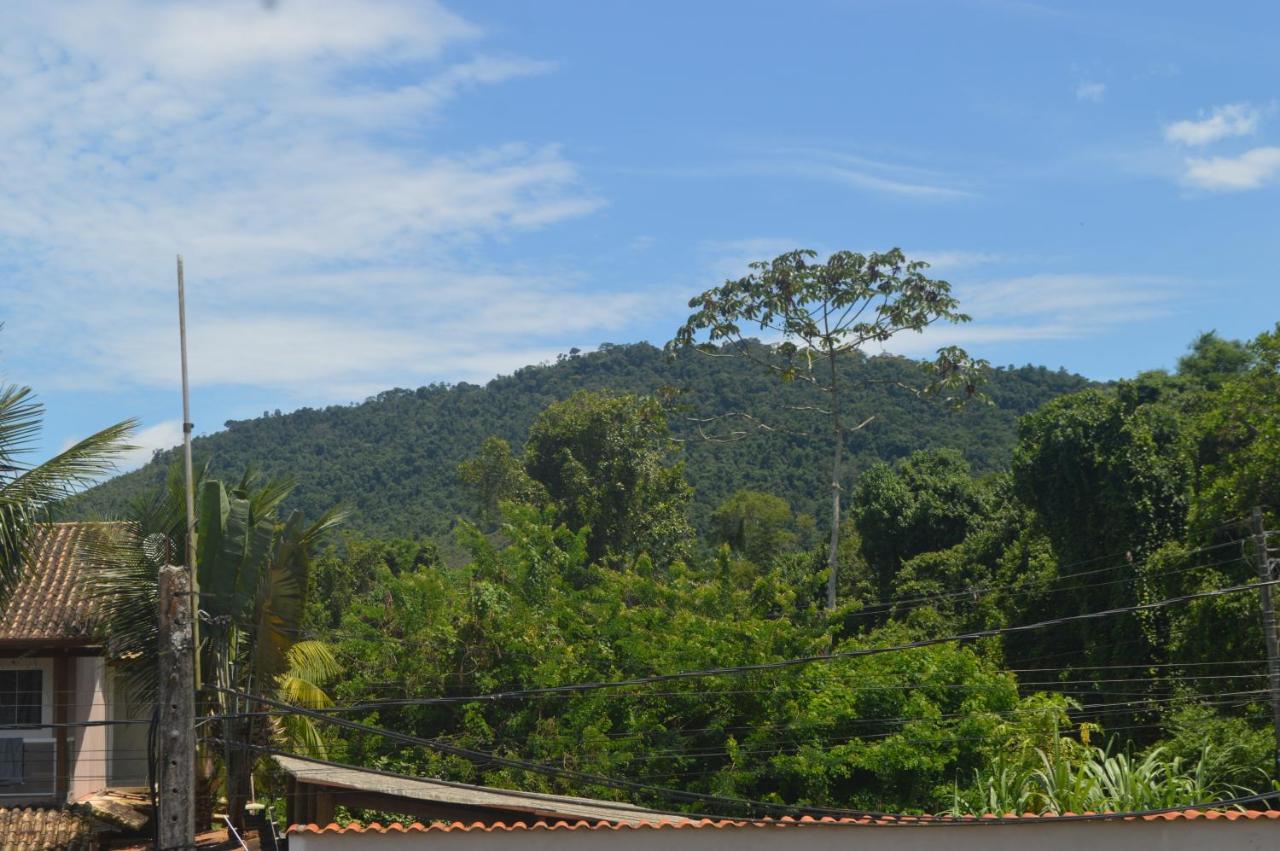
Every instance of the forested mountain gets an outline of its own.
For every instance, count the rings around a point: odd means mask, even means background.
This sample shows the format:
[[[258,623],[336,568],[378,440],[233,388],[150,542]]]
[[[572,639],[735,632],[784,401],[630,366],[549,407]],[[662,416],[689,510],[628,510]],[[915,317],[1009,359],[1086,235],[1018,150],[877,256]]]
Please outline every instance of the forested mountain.
[[[889,388],[913,384],[912,362],[883,358],[849,365],[864,389],[851,413],[882,416],[852,446],[861,469],[847,493],[834,573],[812,517],[796,515],[789,500],[817,509],[827,442],[801,382],[781,383],[736,359],[665,359],[649,346],[615,348],[474,387],[391,393],[359,406],[261,419],[203,443],[235,440],[305,477],[331,452],[357,497],[399,484],[403,495],[439,494],[438,524],[454,509],[473,518],[442,539],[315,535],[290,572],[274,569],[248,517],[283,535],[304,532],[307,520],[274,514],[289,488],[231,469],[233,485],[205,481],[198,533],[235,544],[197,561],[208,589],[222,568],[250,571],[239,616],[208,614],[242,629],[246,647],[264,623],[291,660],[274,698],[302,708],[345,707],[370,726],[353,732],[291,713],[269,734],[280,751],[427,776],[519,789],[600,796],[737,817],[831,809],[961,813],[1133,811],[1274,798],[1273,748],[1256,589],[1257,563],[1280,529],[1280,327],[1247,343],[1201,334],[1174,373],[1156,372],[1054,396],[1010,426],[1015,412],[1080,379],[1034,370],[998,370],[988,390],[996,403],[955,412]],[[109,593],[148,594],[157,568],[153,533],[182,552],[182,491],[151,493],[132,550]],[[116,665],[134,665],[154,643],[133,615],[113,621]],[[775,429],[730,444],[691,441],[699,427],[719,435],[758,422],[722,414],[772,401],[751,411]],[[434,476],[410,491],[395,459],[408,457]],[[387,823],[403,816],[342,806],[335,817]],[[208,735],[252,742],[252,729],[223,724]],[[397,496],[370,505],[390,513]],[[240,554],[266,554],[256,568]]]
[[[658,393],[670,400],[669,423],[685,457],[687,476],[694,489],[693,521],[705,529],[712,510],[734,491],[745,487],[784,496],[796,510],[822,518],[828,494],[828,442],[819,419],[791,408],[813,404],[808,386],[784,385],[749,362],[689,352],[673,359],[651,344],[602,345],[597,353],[566,355],[553,364],[530,366],[481,386],[465,383],[389,390],[358,404],[297,411],[226,423],[227,430],[194,440],[197,459],[209,461],[213,475],[234,479],[250,464],[271,476],[294,476],[299,484],[288,505],[314,517],[336,503],[352,508],[349,528],[379,536],[437,535],[474,508],[457,479],[457,464],[476,454],[485,437],[498,436],[519,448],[538,412],[580,389],[607,389],[615,393]],[[850,479],[876,461],[898,459],[919,448],[957,448],[977,473],[1008,466],[1018,418],[1061,394],[1083,388],[1089,382],[1066,372],[1031,366],[994,369],[985,390],[992,403],[955,412],[936,401],[915,396],[899,385],[917,383],[918,364],[908,359],[880,355],[854,364],[850,411],[857,421],[876,416],[867,428],[848,437]],[[80,516],[118,515],[130,498],[162,480],[178,453],[170,449],[139,470],[111,480],[83,495],[72,508]],[[755,428],[742,439],[713,439],[750,424],[726,415],[748,412],[775,430]]]

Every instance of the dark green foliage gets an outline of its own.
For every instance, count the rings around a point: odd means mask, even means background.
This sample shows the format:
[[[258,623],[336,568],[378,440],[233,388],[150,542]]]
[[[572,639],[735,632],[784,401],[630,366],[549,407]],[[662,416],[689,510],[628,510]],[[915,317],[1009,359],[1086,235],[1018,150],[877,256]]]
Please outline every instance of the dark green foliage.
[[[784,499],[767,493],[741,489],[715,509],[711,518],[711,534],[713,544],[725,544],[742,557],[758,565],[767,566],[773,559],[812,545],[814,536],[814,520],[806,515],[796,516]]]
[[[981,765],[1001,714],[1019,705],[1016,682],[977,649],[941,646],[808,668],[517,701],[382,708],[365,716],[373,723],[482,750],[658,785],[720,794],[838,806],[936,809],[947,799],[951,777]],[[819,652],[831,645],[826,620],[813,605],[797,606],[794,576],[718,556],[660,567],[645,558],[628,567],[602,569],[587,560],[585,536],[552,526],[536,508],[508,503],[503,527],[509,543],[497,547],[485,536],[463,529],[472,560],[464,569],[392,571],[390,563],[373,567],[372,585],[350,602],[335,633],[347,675],[338,687],[338,702],[409,695],[463,694],[764,661]],[[395,746],[375,738],[353,737],[336,741],[332,750],[346,760],[473,782],[616,797],[618,792]],[[910,631],[897,624],[836,642],[836,650],[896,643],[910,638]],[[669,808],[673,803],[641,792],[635,799]],[[807,578],[820,590],[821,557]]]
[[[1205,533],[1248,514],[1254,506],[1262,507],[1274,524],[1280,517],[1280,327],[1280,323],[1271,331],[1261,335],[1248,346],[1249,362],[1233,376],[1223,381],[1219,389],[1211,395],[1195,428],[1198,475],[1197,503],[1192,515],[1196,526]]]
[[[707,530],[712,509],[741,488],[773,493],[787,500],[794,510],[821,519],[829,514],[829,452],[825,443],[808,436],[816,424],[806,411],[785,411],[780,431],[730,443],[708,443],[698,438],[699,419],[745,410],[780,409],[811,402],[803,388],[782,385],[749,362],[691,354],[670,360],[652,345],[604,345],[593,354],[561,358],[556,364],[527,367],[482,387],[466,384],[387,391],[362,403],[231,422],[225,431],[195,440],[196,454],[211,461],[211,476],[235,476],[252,462],[270,477],[292,476],[298,484],[286,505],[314,517],[336,503],[352,509],[347,526],[367,534],[406,537],[440,534],[462,516],[475,516],[475,497],[458,482],[458,464],[476,456],[491,435],[519,448],[541,409],[582,389],[606,389],[616,393],[655,394],[667,387],[678,394],[668,417],[673,436],[685,444],[686,473],[695,493],[692,516],[696,529]],[[978,473],[1005,467],[1015,439],[1016,418],[1060,394],[1087,386],[1080,377],[1039,367],[994,369],[984,389],[995,403],[954,414],[936,403],[894,389],[895,383],[917,381],[919,364],[906,358],[849,356],[849,371],[868,380],[849,394],[849,405],[878,413],[874,424],[846,439],[847,485],[876,460],[892,461],[923,447],[949,447],[959,450]],[[166,452],[142,469],[96,487],[71,506],[76,516],[120,516],[131,498],[162,482],[176,452]]]
[[[481,445],[479,454],[458,464],[458,479],[475,500],[475,517],[488,527],[496,526],[500,518],[500,502],[510,500],[532,502],[542,500],[547,496],[527,474],[520,459],[516,457],[507,441],[497,437],[489,437]]]
[[[878,577],[880,594],[887,594],[903,562],[920,554],[945,550],[961,542],[978,520],[986,515],[991,507],[991,498],[985,487],[973,478],[969,465],[956,450],[923,450],[891,466],[881,463],[875,465],[860,477],[853,495],[850,513],[861,539],[862,553]]]
[[[1189,352],[1178,360],[1178,374],[1194,381],[1206,389],[1217,390],[1225,381],[1246,371],[1253,361],[1249,346],[1239,341],[1223,339],[1211,331],[1202,334],[1191,344]]]
[[[1126,392],[1131,387],[1122,383],[1117,391],[1092,390],[1057,399],[1022,421],[1013,469],[1021,498],[1037,511],[1064,562],[1115,554],[1141,558],[1182,531],[1186,517],[1191,470],[1176,410],[1156,399],[1148,399]]]
[[[580,391],[564,401],[551,404],[533,424],[524,451],[524,473],[539,485],[558,522],[573,530],[587,528],[587,553],[592,562],[630,560],[643,553],[664,564],[687,555],[694,536],[686,514],[692,494],[684,474],[683,463],[675,459],[675,445],[670,441],[665,414],[657,401],[649,398]]]

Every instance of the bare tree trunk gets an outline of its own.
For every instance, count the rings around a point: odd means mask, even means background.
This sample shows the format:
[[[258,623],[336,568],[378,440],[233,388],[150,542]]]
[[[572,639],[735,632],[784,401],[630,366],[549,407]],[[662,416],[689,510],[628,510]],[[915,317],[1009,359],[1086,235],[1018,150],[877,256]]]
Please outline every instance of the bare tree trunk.
[[[828,555],[827,610],[835,610],[837,603],[837,585],[838,555],[841,515],[841,494],[840,479],[844,434],[837,424],[835,436],[836,442],[832,465],[831,491],[832,499],[831,522],[831,535]]]
[[[838,554],[841,518],[841,480],[844,433],[841,417],[839,390],[837,380],[836,352],[829,346],[828,353],[830,377],[831,409],[835,442],[831,473],[831,491],[832,503],[830,544],[828,554],[827,610],[832,611],[837,607]]]

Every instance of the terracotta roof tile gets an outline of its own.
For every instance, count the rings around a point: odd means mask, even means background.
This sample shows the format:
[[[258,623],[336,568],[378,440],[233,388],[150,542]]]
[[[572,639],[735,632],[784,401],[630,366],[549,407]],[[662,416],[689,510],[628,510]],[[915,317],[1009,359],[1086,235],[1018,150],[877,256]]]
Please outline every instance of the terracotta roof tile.
[[[0,851],[34,851],[38,849],[64,849],[68,851],[87,851],[92,845],[91,827],[89,820],[82,816],[63,809],[26,807],[28,808],[0,808]]]
[[[1042,815],[1031,814],[987,815],[977,818],[963,818],[903,815],[874,818],[814,818],[806,816],[799,819],[787,817],[775,820],[698,820],[676,821],[663,820],[628,824],[617,824],[606,821],[591,822],[575,821],[496,822],[409,824],[394,823],[384,826],[376,822],[365,825],[354,823],[343,826],[333,823],[323,826],[313,824],[289,826],[288,833],[341,833],[396,833],[507,832],[572,830],[608,830],[615,831],[669,829],[735,829],[739,828],[772,829],[827,825],[897,826],[927,824],[954,824],[990,820],[1024,822],[1059,818],[1058,814],[1047,813]],[[1280,821],[1280,810],[1257,811],[1205,811],[1189,809],[1159,814],[1136,815],[1114,814],[1117,820],[1170,821],[1263,819]],[[1077,815],[1063,812],[1062,816]]]
[[[41,526],[32,545],[31,563],[10,596],[7,605],[0,609],[0,642],[74,641],[83,639],[86,644],[94,643],[92,605],[78,582],[85,565],[81,547],[91,536],[100,534],[106,523],[57,523]]]

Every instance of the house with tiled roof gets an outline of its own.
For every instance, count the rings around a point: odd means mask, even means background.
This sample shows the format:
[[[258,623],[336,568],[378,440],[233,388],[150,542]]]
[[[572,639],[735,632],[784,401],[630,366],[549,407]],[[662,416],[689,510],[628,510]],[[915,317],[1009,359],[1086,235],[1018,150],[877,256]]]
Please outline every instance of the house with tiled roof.
[[[773,851],[785,843],[789,851],[889,851],[954,849],[978,851],[1021,851],[1034,846],[1040,851],[1105,851],[1136,848],[1187,849],[1280,849],[1280,811],[1227,808],[1217,811],[1178,809],[1141,813],[1028,814],[975,817],[870,814],[859,818],[820,818],[712,819],[653,810],[626,803],[471,785],[277,754],[273,759],[287,778],[288,851],[338,851],[373,848],[383,851],[526,851],[530,848],[572,851]],[[387,824],[332,821],[336,805],[412,815],[420,821]]]
[[[400,824],[295,825],[289,828],[289,851],[334,851],[374,848],[384,851],[528,851],[745,851],[773,851],[785,844],[789,851],[941,851],[1024,851],[1029,847],[1042,851],[1127,851],[1138,848],[1158,848],[1164,851],[1257,851],[1280,848],[1280,811],[1218,811],[1179,810],[1148,815],[1066,814],[1062,816],[1013,815],[960,819],[919,816],[764,820],[660,819],[638,822],[543,820],[504,822],[447,822]]]
[[[102,523],[59,523],[39,527],[19,581],[0,609],[0,847],[9,847],[5,833],[41,834],[46,831],[60,835],[87,822],[63,812],[63,808],[99,797],[106,790],[148,786],[147,739],[150,708],[131,706],[106,659],[93,600],[84,587],[83,578],[91,566],[86,545],[107,529]]]

